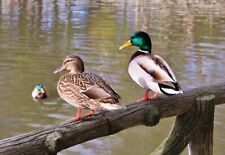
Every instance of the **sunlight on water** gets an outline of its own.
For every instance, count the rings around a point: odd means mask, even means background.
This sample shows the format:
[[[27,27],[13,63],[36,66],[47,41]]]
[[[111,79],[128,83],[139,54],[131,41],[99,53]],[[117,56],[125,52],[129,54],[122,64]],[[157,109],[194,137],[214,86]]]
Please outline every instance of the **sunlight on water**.
[[[142,30],[147,31],[151,36],[153,44],[153,53],[164,57],[173,69],[179,82],[184,90],[224,81],[225,69],[225,3],[221,1],[211,1],[203,0],[192,3],[188,1],[179,1],[170,0],[166,1],[144,0],[135,1],[131,0],[109,0],[105,1],[97,0],[44,1],[40,0],[23,1],[13,0],[5,0],[0,2],[1,11],[0,18],[0,99],[0,118],[1,127],[0,137],[5,138],[52,125],[64,121],[75,114],[76,109],[60,99],[56,91],[56,86],[59,76],[52,73],[59,66],[66,55],[71,54],[78,54],[85,62],[85,66],[87,71],[96,73],[105,79],[117,90],[122,97],[122,103],[130,104],[143,96],[143,90],[132,81],[127,72],[127,63],[132,53],[136,51],[135,47],[120,52],[117,48],[128,39],[133,31]],[[63,155],[77,154],[82,155],[100,155],[148,154],[156,148],[168,134],[174,119],[163,119],[157,127],[151,128],[139,126],[125,130],[115,135],[97,139],[72,147],[59,153]],[[214,135],[214,153],[220,155],[225,154],[225,105],[220,105],[216,107]],[[43,102],[37,103],[32,100],[31,93],[35,85],[41,81],[48,87],[49,98]]]

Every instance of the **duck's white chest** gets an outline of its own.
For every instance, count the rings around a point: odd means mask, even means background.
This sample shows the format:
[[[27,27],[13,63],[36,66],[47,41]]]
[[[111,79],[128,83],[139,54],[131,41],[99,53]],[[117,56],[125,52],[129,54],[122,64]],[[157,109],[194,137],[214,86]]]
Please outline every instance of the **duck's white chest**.
[[[130,62],[128,68],[128,72],[132,79],[140,86],[144,88],[148,88],[148,82],[151,82],[152,80],[151,76],[148,75],[135,61],[131,61],[133,62]]]
[[[153,82],[153,77],[147,73],[144,69],[142,69],[138,63],[136,62],[138,61],[131,61],[128,66],[128,72],[131,77],[137,84],[143,88],[147,89],[151,89],[152,91],[161,93],[159,87],[157,83]]]

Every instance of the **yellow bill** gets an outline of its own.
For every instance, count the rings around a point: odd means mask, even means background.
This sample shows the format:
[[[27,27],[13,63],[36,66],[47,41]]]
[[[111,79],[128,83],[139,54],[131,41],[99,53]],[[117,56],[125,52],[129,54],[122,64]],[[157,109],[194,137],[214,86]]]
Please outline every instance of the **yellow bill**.
[[[43,93],[44,95],[45,92],[43,88],[40,89],[41,93]]]
[[[132,46],[131,40],[128,40],[126,43],[119,47],[119,50],[121,50],[128,47]]]

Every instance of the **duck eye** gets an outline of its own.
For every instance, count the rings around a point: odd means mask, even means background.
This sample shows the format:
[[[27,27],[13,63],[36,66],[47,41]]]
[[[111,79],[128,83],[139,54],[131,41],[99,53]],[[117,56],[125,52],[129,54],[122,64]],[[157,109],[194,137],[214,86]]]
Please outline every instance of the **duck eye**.
[[[130,40],[130,41],[133,45],[133,39],[135,39],[131,37]]]
[[[63,64],[64,65],[69,62],[74,61],[73,59],[68,59],[64,61]]]

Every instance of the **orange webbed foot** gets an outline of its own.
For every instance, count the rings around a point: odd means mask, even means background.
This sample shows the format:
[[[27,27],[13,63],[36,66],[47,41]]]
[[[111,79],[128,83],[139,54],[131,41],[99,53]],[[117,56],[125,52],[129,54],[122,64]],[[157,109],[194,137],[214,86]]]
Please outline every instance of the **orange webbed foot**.
[[[150,97],[149,96],[149,91],[151,90],[147,89],[145,92],[144,96],[145,97],[136,101],[139,102],[147,101],[152,98]]]
[[[149,96],[149,90],[146,90],[144,97],[144,98],[137,100],[137,102],[142,102],[150,100],[154,100],[155,99],[159,96],[158,93],[156,93],[152,96]]]
[[[153,100],[157,98],[158,98],[159,94],[158,96],[158,93],[155,93],[154,95],[149,98],[152,100]]]
[[[78,108],[78,112],[77,112],[76,116],[71,118],[66,121],[65,122],[65,123],[69,123],[74,121],[78,121],[84,118],[93,116],[94,112],[93,110],[92,110],[84,116],[82,118],[81,115],[81,109]]]

